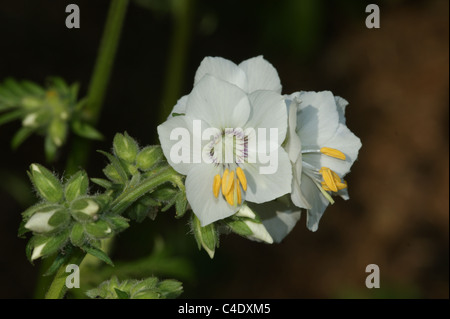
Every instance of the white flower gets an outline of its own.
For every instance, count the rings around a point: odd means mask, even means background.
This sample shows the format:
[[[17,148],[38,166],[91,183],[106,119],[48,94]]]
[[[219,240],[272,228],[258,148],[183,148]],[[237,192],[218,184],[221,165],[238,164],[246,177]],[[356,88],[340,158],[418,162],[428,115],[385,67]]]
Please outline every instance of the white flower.
[[[277,74],[273,67],[261,58],[256,58],[245,61],[238,66],[227,60],[220,58],[206,58],[197,71],[194,88],[191,93],[180,100],[173,112],[184,115],[171,117],[157,128],[163,151],[170,165],[177,171],[186,176],[186,195],[191,207],[203,226],[232,215],[237,212],[245,201],[260,203],[270,201],[291,191],[292,168],[287,154],[281,146],[285,138],[287,129],[287,109],[283,98],[278,92],[281,88]],[[264,163],[261,159],[264,154],[260,151],[261,140],[270,146],[276,157],[275,165]],[[196,146],[201,149],[201,161],[196,160],[195,146],[197,140],[201,140],[201,145]],[[177,140],[176,134],[185,131],[189,132],[190,138]],[[264,139],[257,133],[258,129],[266,129],[267,133]],[[273,174],[260,174],[265,168],[274,170]],[[274,143],[270,129],[276,129],[276,138]],[[187,153],[178,160],[179,151]],[[196,131],[199,123],[203,131]],[[232,154],[230,162],[226,154]],[[207,131],[208,138],[202,139]]]
[[[307,209],[307,227],[312,231],[317,231],[319,221],[329,203],[335,203],[330,195],[338,195],[345,199],[349,198],[347,190],[347,182],[342,179],[349,171],[357,157],[361,144],[360,139],[353,134],[347,127],[345,123],[345,108],[349,102],[339,97],[334,97],[332,93],[328,91],[321,92],[296,92],[286,98],[289,116],[289,128],[287,141],[285,148],[293,165],[293,175],[291,200],[298,207]]]

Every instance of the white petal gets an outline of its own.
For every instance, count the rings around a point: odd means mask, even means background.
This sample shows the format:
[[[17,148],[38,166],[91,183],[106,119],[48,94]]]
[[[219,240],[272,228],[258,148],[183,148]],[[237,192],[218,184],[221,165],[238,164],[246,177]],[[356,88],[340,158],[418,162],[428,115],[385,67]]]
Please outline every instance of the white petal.
[[[196,72],[194,83],[194,87],[200,82],[205,75],[211,75],[218,78],[235,85],[243,90],[247,92],[247,78],[244,71],[231,61],[220,57],[205,57],[202,61],[199,67]]]
[[[194,157],[193,141],[194,137],[193,128],[193,119],[186,116],[176,116],[169,119],[157,127],[159,138],[163,152],[168,162],[175,170],[181,174],[186,175],[194,164]],[[196,140],[201,142],[201,150],[206,141],[201,141],[202,140],[195,135]],[[209,126],[205,123],[200,121],[202,130]]]
[[[336,172],[341,177],[345,176],[349,171],[354,162],[357,158],[359,150],[362,145],[360,139],[353,134],[344,124],[340,124],[334,136],[323,144],[318,147],[328,147],[336,149],[345,154],[346,158],[345,160],[338,159],[321,154],[303,154],[303,161],[308,163],[319,169],[322,167],[327,167]]]
[[[339,115],[339,120],[341,124],[346,124],[345,115],[346,106],[349,104],[348,101],[341,97],[337,96],[335,96],[335,101],[338,109]]]
[[[206,74],[197,84],[189,95],[186,107],[186,115],[196,119],[202,119],[211,126],[219,129],[232,128],[243,128],[248,119],[250,112],[250,104],[246,94],[236,86],[212,76]]]
[[[267,61],[262,56],[258,56],[244,61],[239,64],[239,66],[245,73],[247,77],[248,85],[248,93],[251,93],[257,90],[272,90],[281,93],[282,88],[278,74],[275,68]]]
[[[301,154],[299,159],[293,166],[292,190],[291,195],[291,199],[295,206],[299,207],[300,208],[310,209],[312,207],[311,206],[308,201],[303,194],[301,188],[302,169],[302,165]]]
[[[249,143],[249,148],[255,151],[254,146],[258,147],[263,145],[259,145],[262,136],[261,133],[265,134],[265,139],[272,147],[276,147],[282,144],[286,137],[287,125],[287,109],[283,97],[279,94],[272,91],[256,91],[248,96],[251,104],[251,112],[247,123],[246,124],[246,130],[251,128],[255,130],[256,136],[249,136],[249,138],[256,137],[258,138],[257,143],[252,144],[250,139]],[[258,153],[262,150],[257,148]],[[276,134],[272,134],[273,129]],[[266,149],[268,151],[268,145]]]
[[[287,193],[291,192],[292,174],[292,168],[287,153],[280,147],[277,151],[273,153],[272,162],[264,163],[259,162],[255,163],[246,163],[242,165],[247,179],[247,185],[246,198],[248,202],[261,203],[269,201],[279,197]],[[271,174],[263,174],[263,173],[271,172]]]
[[[282,241],[291,231],[301,217],[301,210],[291,204],[283,203],[277,200],[261,204],[256,204],[248,203],[249,208],[257,213],[266,229],[275,242],[278,243]]]
[[[284,147],[287,152],[292,163],[295,163],[301,156],[301,141],[296,131],[297,127],[297,117],[298,105],[296,101],[286,100],[287,109],[288,113],[288,128],[287,132],[286,143]]]
[[[329,203],[329,201],[322,195],[320,191],[315,184],[309,177],[302,173],[301,184],[301,190],[304,195],[308,200],[311,205],[311,208],[307,210],[307,225],[308,229],[314,232],[318,229],[318,225],[321,218],[323,214]]]
[[[220,169],[211,164],[210,165],[204,164],[195,166],[190,171],[185,182],[187,199],[194,213],[200,221],[202,227],[218,220],[223,219],[232,215],[239,209],[239,206],[230,206],[225,200],[221,193],[216,199],[213,193],[213,182],[215,174],[220,174]]]
[[[297,128],[303,148],[307,148],[310,146],[321,145],[335,134],[339,124],[339,116],[333,94],[327,90],[322,92],[300,92],[292,94],[290,97],[292,99],[296,97],[300,100],[299,111],[297,114]]]
[[[186,95],[184,96],[178,100],[176,104],[172,110],[171,113],[168,118],[169,118],[173,117],[173,113],[181,114],[185,114],[186,112],[186,104],[188,96],[189,95]]]

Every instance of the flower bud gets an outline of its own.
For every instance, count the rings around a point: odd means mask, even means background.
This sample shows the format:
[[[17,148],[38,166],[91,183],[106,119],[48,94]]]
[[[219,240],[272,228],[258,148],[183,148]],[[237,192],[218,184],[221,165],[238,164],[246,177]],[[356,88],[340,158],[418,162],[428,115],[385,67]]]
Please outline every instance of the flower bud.
[[[53,254],[64,246],[69,236],[69,232],[67,230],[62,232],[57,235],[48,237],[38,237],[34,244],[34,248],[31,257],[31,261],[32,261],[41,257]]]
[[[125,131],[125,135],[119,133],[115,135],[113,142],[113,146],[115,155],[125,161],[129,163],[133,163],[135,161],[138,150],[138,146],[134,139],[132,139]]]
[[[252,235],[245,236],[248,238],[252,240],[261,241],[271,244],[273,243],[273,239],[263,224],[258,222],[254,222],[250,220],[245,220],[244,222],[252,232]]]
[[[70,202],[74,200],[80,196],[86,195],[88,189],[89,181],[87,174],[83,171],[79,171],[74,175],[72,176],[66,184],[65,187],[64,191],[66,200]]]
[[[164,155],[163,154],[161,147],[157,146],[149,146],[142,149],[137,156],[136,161],[137,167],[142,170],[145,171],[149,170],[162,159]]]
[[[96,220],[98,211],[99,212],[100,208],[99,204],[91,198],[81,198],[72,202],[71,207],[71,212],[73,217],[77,220],[81,222],[87,222],[91,221]]]
[[[41,197],[50,202],[56,203],[60,201],[63,197],[63,189],[61,184],[59,180],[47,169],[41,165],[37,164],[32,164],[30,167],[30,171],[29,175],[36,189]]]
[[[59,208],[58,206],[55,206],[51,207],[45,208],[40,211],[34,213],[25,225],[25,228],[38,233],[44,233],[52,231],[55,228],[49,224],[49,220],[56,212]]]
[[[85,225],[85,229],[88,234],[97,239],[105,238],[110,236],[113,234],[112,230],[110,226],[106,221],[102,220],[98,220],[97,222],[91,223]]]

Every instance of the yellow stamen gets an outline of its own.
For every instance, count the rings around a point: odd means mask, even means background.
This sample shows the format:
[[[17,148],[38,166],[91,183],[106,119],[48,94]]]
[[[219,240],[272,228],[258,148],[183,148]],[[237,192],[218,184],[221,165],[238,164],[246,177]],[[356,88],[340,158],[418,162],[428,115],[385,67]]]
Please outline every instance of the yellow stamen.
[[[345,154],[338,150],[332,148],[326,147],[322,147],[320,150],[320,152],[328,156],[343,160],[347,159],[346,158]]]
[[[240,181],[236,180],[236,184],[235,187],[237,191],[237,203],[240,205],[242,202],[242,196],[240,188],[239,182]]]
[[[228,169],[226,169],[223,174],[222,179],[222,194],[225,196],[228,192],[230,187],[229,178],[230,173]]]
[[[234,205],[234,183],[231,183],[231,186],[229,191],[225,196],[226,201],[232,206]]]
[[[335,182],[334,177],[331,170],[330,169],[326,167],[322,167],[319,172],[322,174],[324,181],[328,187],[331,191],[336,192],[338,191],[338,189]]]
[[[236,174],[241,184],[244,191],[248,190],[247,189],[247,182],[245,174],[241,167],[238,167],[236,170]]]
[[[220,190],[221,183],[221,179],[220,175],[217,174],[214,178],[213,185],[213,193],[216,198],[218,197]]]
[[[344,180],[343,182],[336,183],[336,188],[337,186],[338,190],[340,190],[344,189],[348,187],[347,184],[348,183]],[[322,182],[322,188],[326,191],[332,191],[327,185],[325,182]]]

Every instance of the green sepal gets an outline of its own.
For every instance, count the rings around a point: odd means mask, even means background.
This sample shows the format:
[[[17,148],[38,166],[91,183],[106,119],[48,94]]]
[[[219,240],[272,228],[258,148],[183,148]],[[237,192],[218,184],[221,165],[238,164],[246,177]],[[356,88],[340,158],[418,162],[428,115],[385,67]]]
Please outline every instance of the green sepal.
[[[44,199],[50,202],[55,203],[60,202],[63,197],[63,188],[59,180],[47,169],[41,165],[37,164],[31,164],[30,169],[29,176],[39,195]]]
[[[147,146],[140,151],[136,158],[136,164],[138,168],[144,171],[147,171],[151,169],[157,164],[164,158],[164,155],[160,146]]]
[[[89,223],[85,224],[85,229],[87,234],[94,238],[99,239],[111,237],[114,233],[111,228],[109,224],[106,221],[102,220],[98,220],[98,221],[91,223]]]
[[[121,159],[129,163],[134,163],[136,159],[138,152],[139,148],[135,140],[132,138],[126,132],[123,134],[117,133],[114,138],[113,143],[114,154]]]
[[[194,236],[197,242],[199,249],[203,247],[210,257],[212,259],[214,256],[216,246],[218,247],[219,240],[218,236],[218,232],[216,230],[214,222],[201,228],[200,220],[192,213],[192,225]]]
[[[86,239],[84,228],[82,224],[78,223],[74,223],[74,224],[72,227],[70,235],[70,239],[71,243],[75,246],[81,247],[85,243]]]
[[[100,249],[99,248],[88,245],[85,245],[81,248],[84,250],[89,254],[95,257],[96,257],[104,262],[109,265],[114,266],[113,262],[112,261],[105,252],[104,252]]]
[[[89,179],[85,171],[84,170],[80,170],[71,177],[66,183],[64,189],[65,197],[68,202],[70,202],[81,196],[86,195],[88,190],[89,183]]]

